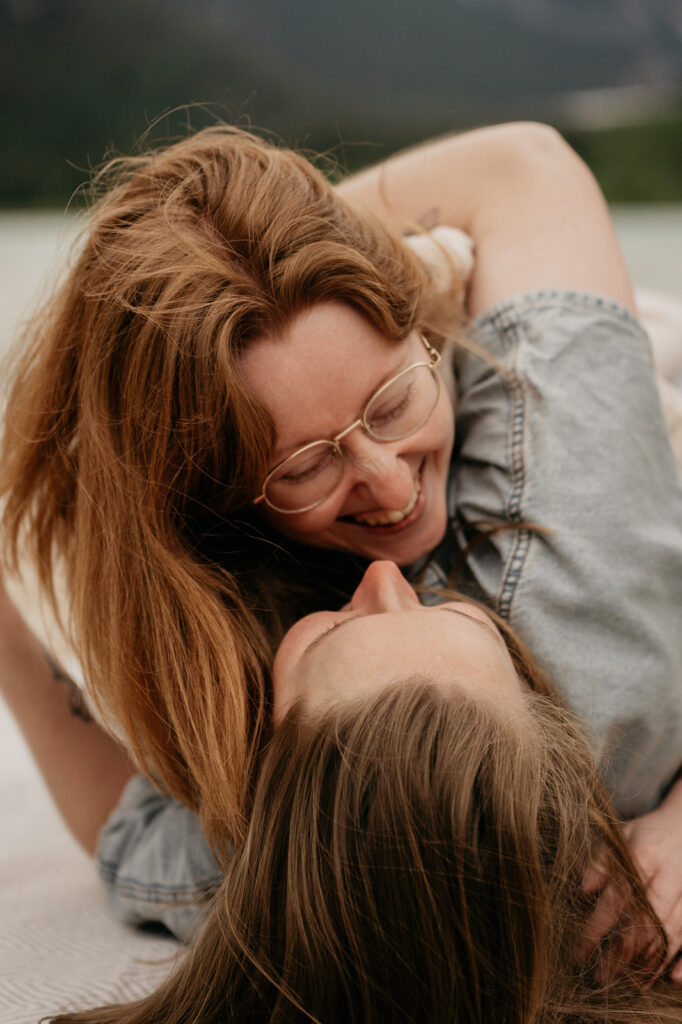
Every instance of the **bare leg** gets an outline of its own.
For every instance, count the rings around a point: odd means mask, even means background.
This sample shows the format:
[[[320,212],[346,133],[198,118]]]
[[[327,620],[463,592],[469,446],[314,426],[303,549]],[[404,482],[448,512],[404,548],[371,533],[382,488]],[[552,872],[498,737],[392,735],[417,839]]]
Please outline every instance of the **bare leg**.
[[[13,714],[41,771],[44,780],[65,822],[79,843],[90,853],[94,853],[100,829],[117,803],[125,785],[136,769],[123,749],[85,712],[74,684],[50,664],[38,641],[25,624],[0,584],[0,691]]]

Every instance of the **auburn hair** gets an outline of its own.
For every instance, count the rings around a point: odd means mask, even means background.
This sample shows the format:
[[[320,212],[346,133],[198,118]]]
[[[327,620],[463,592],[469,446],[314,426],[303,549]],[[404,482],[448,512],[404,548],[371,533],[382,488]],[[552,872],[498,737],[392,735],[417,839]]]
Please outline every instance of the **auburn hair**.
[[[94,179],[95,203],[73,265],[61,289],[28,327],[8,402],[0,463],[1,529],[6,565],[15,571],[25,557],[32,562],[83,665],[89,690],[100,709],[124,736],[141,768],[177,799],[198,811],[219,860],[224,860],[228,842],[244,834],[243,804],[251,762],[262,739],[269,664],[284,628],[316,600],[294,580],[321,579],[346,593],[345,573],[358,574],[348,557],[301,551],[270,534],[249,509],[266,471],[275,433],[270,418],[243,386],[238,370],[239,356],[254,338],[277,329],[310,304],[331,300],[349,303],[389,338],[402,339],[416,325],[428,327],[428,281],[417,260],[386,226],[351,208],[307,159],[235,128],[216,125],[155,153],[111,161]],[[66,613],[56,597],[56,584],[63,576],[70,601]]]
[[[682,994],[655,976],[665,958],[665,935],[649,904],[587,746],[571,714],[560,706],[518,646],[509,649],[531,687],[522,716],[507,720],[492,703],[417,677],[387,687],[364,702],[340,703],[320,715],[298,704],[275,730],[261,763],[246,837],[215,897],[205,926],[179,966],[156,992],[138,1002],[57,1017],[52,1024],[221,1024],[226,1021],[260,1024],[404,1024],[423,1020],[445,1024],[668,1024],[680,1021]],[[621,922],[585,963],[575,952],[593,904],[582,894],[583,875],[597,855],[624,898]],[[613,968],[626,927],[642,928],[646,949],[640,960],[616,973]]]

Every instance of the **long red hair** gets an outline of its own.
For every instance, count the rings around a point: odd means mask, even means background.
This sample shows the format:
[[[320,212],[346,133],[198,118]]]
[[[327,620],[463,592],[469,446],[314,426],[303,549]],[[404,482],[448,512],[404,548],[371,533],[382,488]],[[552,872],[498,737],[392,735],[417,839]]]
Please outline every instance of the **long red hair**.
[[[82,662],[90,694],[123,733],[142,769],[184,804],[196,808],[221,860],[226,841],[243,833],[242,805],[252,757],[260,742],[270,659],[285,626],[302,610],[293,579],[307,576],[293,555],[252,516],[248,507],[264,476],[273,440],[273,423],[243,387],[238,371],[239,355],[254,337],[276,329],[309,304],[332,299],[350,303],[390,338],[402,339],[416,323],[428,327],[428,285],[421,267],[395,234],[343,202],[323,175],[302,157],[233,128],[215,126],[156,153],[110,162],[94,180],[97,199],[74,263],[62,288],[28,328],[7,408],[0,468],[3,554],[10,569],[26,557],[34,563]],[[319,572],[316,559],[328,565],[334,558],[310,553],[309,578],[335,581],[334,572]],[[58,607],[53,582],[64,575],[69,608]]]

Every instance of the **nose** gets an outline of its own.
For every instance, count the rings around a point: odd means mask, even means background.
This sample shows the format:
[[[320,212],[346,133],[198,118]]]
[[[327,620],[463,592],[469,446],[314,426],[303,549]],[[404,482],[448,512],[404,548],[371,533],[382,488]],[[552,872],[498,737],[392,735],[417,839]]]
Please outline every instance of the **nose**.
[[[361,451],[355,444],[350,460],[355,478],[354,492],[373,509],[399,510],[405,508],[413,498],[415,483],[414,472],[403,456],[396,443],[383,443],[364,437]]]
[[[407,610],[419,605],[419,601],[412,587],[405,579],[395,563],[388,561],[375,561],[369,565],[350,602],[350,609],[365,614],[377,614],[383,612]]]

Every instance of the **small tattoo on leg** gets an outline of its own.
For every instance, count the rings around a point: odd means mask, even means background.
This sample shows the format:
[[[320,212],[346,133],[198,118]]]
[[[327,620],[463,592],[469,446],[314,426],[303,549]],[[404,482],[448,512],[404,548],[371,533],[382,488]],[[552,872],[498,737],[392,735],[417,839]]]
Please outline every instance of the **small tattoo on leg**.
[[[71,714],[87,723],[92,722],[93,718],[89,711],[82,691],[74,681],[62,668],[55,660],[50,653],[44,650],[44,655],[55,681],[60,684],[66,686],[69,694],[69,707]]]

